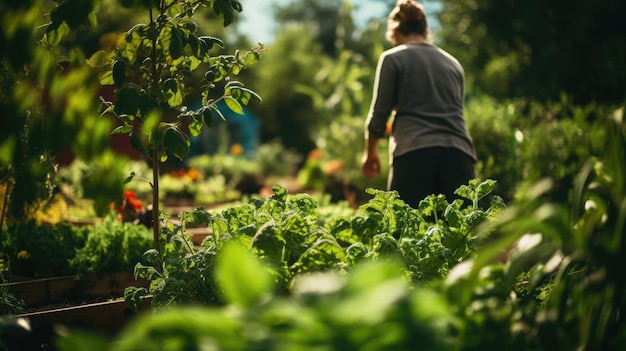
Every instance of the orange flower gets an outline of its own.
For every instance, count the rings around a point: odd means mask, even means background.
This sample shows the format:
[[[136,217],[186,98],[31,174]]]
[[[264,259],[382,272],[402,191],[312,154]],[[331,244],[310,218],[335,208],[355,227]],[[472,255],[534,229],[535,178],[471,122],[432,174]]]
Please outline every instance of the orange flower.
[[[194,168],[191,168],[187,171],[186,176],[193,181],[198,180],[200,175],[200,174],[198,170]]]
[[[385,134],[388,136],[390,136],[392,133],[392,123],[387,123],[386,126]]]
[[[315,150],[311,150],[308,155],[308,159],[314,159],[318,160],[322,158],[323,153],[321,149],[313,149]]]
[[[243,152],[244,150],[242,145],[240,144],[233,144],[230,148],[230,153],[235,156],[243,154]]]
[[[335,159],[328,162],[323,165],[323,169],[325,174],[330,175],[334,174],[343,168],[343,161],[339,159]]]

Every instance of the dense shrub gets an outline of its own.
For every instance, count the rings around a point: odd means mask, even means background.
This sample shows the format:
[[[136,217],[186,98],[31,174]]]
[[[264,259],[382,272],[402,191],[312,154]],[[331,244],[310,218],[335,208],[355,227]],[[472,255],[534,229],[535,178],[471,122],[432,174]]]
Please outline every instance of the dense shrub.
[[[144,226],[120,221],[112,214],[103,219],[101,223],[91,226],[78,227],[66,222],[61,222],[55,225],[43,225],[37,224],[33,221],[16,224],[11,224],[7,226],[0,251],[4,252],[8,257],[10,274],[23,277],[38,278],[75,275],[80,276],[125,271],[131,272],[134,265],[142,259],[143,253],[153,244],[151,231]]]
[[[600,116],[608,116],[610,107],[592,104],[584,106],[574,106],[565,98],[558,102],[550,103],[541,103],[524,100],[497,101],[488,97],[475,97],[468,102],[466,110],[468,125],[475,144],[478,158],[477,169],[478,177],[498,180],[496,192],[508,201],[515,196],[516,189],[532,184],[543,178],[550,178],[556,185],[547,196],[555,200],[567,200],[569,195],[567,187],[571,184],[576,173],[590,156],[598,155],[602,149],[605,132],[604,124],[596,123]]]
[[[75,251],[75,256],[71,258],[69,262],[70,266],[78,276],[118,272],[122,271],[131,272],[136,263],[141,261],[144,252],[154,244],[151,231],[145,226],[117,220],[114,215],[110,214],[99,224],[90,228],[85,245]]]
[[[62,222],[55,225],[40,225],[33,221],[17,223],[12,223],[7,226],[3,236],[2,251],[9,257],[9,269],[12,275],[41,278],[46,277],[71,275],[75,273],[69,265],[69,260],[74,257],[75,250],[83,246],[86,242],[89,230],[84,227],[76,227],[71,224]]]

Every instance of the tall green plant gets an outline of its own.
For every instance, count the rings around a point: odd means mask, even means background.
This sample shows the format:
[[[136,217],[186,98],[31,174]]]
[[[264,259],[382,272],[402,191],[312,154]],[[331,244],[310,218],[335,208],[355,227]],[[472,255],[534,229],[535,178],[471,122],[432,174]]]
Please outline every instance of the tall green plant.
[[[466,322],[465,335],[465,349],[550,350],[603,350],[618,349],[625,341],[626,323],[624,319],[626,288],[621,270],[625,263],[624,234],[626,230],[626,166],[624,162],[626,146],[626,129],[621,108],[601,124],[606,131],[605,149],[601,156],[590,158],[577,175],[573,184],[572,200],[568,203],[548,202],[543,194],[551,189],[550,182],[539,182],[520,200],[504,212],[489,230],[495,230],[499,238],[493,245],[484,248],[481,255],[461,266],[457,266],[446,278],[446,290],[451,300],[456,301],[459,313]]]
[[[100,70],[100,84],[113,86],[115,90],[115,101],[108,101],[101,97],[104,108],[101,115],[112,115],[118,125],[112,134],[127,134],[133,147],[140,151],[152,164],[153,216],[154,247],[159,251],[159,164],[172,155],[182,160],[188,155],[190,143],[190,135],[197,136],[205,125],[210,126],[215,113],[221,115],[215,104],[223,99],[227,106],[237,113],[243,113],[242,106],[253,100],[260,100],[259,96],[236,81],[230,80],[230,75],[236,75],[248,65],[257,62],[263,49],[262,44],[245,52],[236,51],[234,55],[214,55],[212,49],[225,46],[219,38],[199,34],[199,29],[193,18],[196,12],[204,8],[212,8],[216,14],[223,16],[225,27],[234,21],[234,13],[242,11],[242,6],[238,0],[162,0],[132,3],[132,7],[149,13],[149,23],[137,23],[125,33],[118,37],[114,49],[109,52],[102,50],[95,53],[87,60],[88,65]],[[51,12],[52,21],[46,31],[46,40],[53,45],[66,33],[74,20],[75,4],[63,0]],[[186,105],[186,97],[200,84],[203,107],[191,111]],[[202,67],[207,69],[201,81],[194,81],[192,73]],[[224,82],[223,90],[216,94],[216,84]],[[127,182],[134,177],[132,173]]]

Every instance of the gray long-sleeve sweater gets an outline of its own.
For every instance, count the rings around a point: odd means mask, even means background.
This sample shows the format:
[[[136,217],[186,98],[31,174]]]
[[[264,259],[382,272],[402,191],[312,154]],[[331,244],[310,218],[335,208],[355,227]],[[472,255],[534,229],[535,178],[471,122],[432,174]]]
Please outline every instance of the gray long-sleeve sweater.
[[[426,43],[400,45],[384,52],[379,59],[374,84],[374,93],[371,106],[365,124],[365,138],[381,138],[385,136],[386,124],[394,112],[389,152],[393,156],[399,156],[413,150],[437,146],[457,148],[476,160],[475,150],[464,119],[464,109],[465,81],[463,68],[457,60],[449,54],[436,46]]]

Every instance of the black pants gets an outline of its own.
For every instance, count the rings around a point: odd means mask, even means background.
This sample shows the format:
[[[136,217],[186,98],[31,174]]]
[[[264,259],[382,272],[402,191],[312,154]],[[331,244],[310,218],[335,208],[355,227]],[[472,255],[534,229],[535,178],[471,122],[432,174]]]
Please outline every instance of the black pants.
[[[455,148],[435,147],[431,148],[420,149],[394,158],[389,174],[389,190],[397,190],[402,201],[416,209],[420,201],[430,194],[444,194],[449,202],[460,197],[453,193],[460,186],[468,183],[471,179],[475,178],[474,161],[470,156]]]

